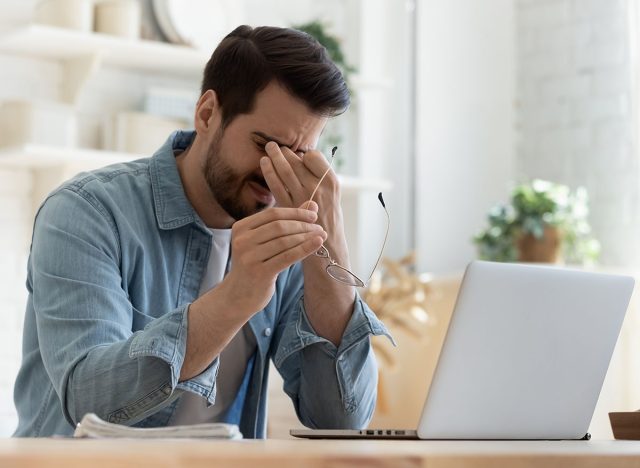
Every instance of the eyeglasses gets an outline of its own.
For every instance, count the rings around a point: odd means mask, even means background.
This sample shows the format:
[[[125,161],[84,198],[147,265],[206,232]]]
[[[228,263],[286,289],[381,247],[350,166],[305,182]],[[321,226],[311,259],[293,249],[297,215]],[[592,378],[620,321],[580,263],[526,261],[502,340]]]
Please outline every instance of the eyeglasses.
[[[365,287],[371,279],[382,257],[388,236],[390,224],[390,217],[381,192],[378,195],[378,199],[385,213],[387,223],[383,243],[375,264],[369,276],[365,282],[350,270],[338,264],[331,256],[327,248],[323,244],[315,254],[316,256],[328,259],[329,263],[326,268],[327,274],[336,281],[352,286],[359,287]],[[308,208],[325,176],[330,172],[334,161],[334,157],[338,146],[334,146],[331,152],[331,158],[330,165],[320,179],[309,199],[305,208]]]

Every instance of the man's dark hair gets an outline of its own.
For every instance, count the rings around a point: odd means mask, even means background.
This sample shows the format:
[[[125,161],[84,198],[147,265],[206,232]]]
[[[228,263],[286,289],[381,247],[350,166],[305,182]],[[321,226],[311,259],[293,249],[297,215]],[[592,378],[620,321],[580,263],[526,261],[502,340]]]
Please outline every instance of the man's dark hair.
[[[256,94],[262,90],[274,79],[294,96],[303,101],[315,114],[331,117],[341,114],[348,108],[350,101],[349,91],[341,71],[330,59],[324,47],[310,35],[293,29],[263,26],[254,28],[244,25],[238,27],[223,39],[213,53],[205,68],[201,92],[203,94],[210,89],[216,92],[222,111],[222,127],[226,127],[237,115],[252,112]]]

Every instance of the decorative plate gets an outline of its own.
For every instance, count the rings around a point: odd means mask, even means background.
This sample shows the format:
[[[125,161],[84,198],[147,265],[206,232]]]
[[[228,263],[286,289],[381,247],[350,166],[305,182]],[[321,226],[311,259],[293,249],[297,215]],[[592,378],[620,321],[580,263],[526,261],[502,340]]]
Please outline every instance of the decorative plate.
[[[244,22],[244,2],[240,0],[152,0],[153,11],[160,28],[170,42],[187,45],[209,52],[213,51],[219,42],[231,31]]]

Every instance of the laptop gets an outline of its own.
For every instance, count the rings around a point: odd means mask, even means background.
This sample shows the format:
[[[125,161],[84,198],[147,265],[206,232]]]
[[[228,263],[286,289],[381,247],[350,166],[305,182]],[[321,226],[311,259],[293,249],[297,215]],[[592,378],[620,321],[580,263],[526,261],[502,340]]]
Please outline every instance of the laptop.
[[[484,440],[556,440],[589,438],[588,429],[633,290],[634,281],[631,277],[528,264],[512,264],[477,261],[467,267],[417,428],[407,429],[321,430],[290,430],[292,436],[308,438],[356,438]]]

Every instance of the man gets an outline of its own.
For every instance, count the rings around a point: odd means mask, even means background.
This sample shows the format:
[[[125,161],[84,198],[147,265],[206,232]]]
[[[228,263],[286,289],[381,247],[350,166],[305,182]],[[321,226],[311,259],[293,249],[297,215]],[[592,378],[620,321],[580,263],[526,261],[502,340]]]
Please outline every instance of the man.
[[[346,110],[350,96],[341,74],[315,39],[291,29],[240,26],[221,42],[206,67],[194,122],[195,132],[175,132],[153,157],[78,175],[51,194],[40,208],[34,227],[27,281],[29,293],[25,322],[22,365],[14,388],[19,420],[16,436],[70,435],[83,415],[91,411],[111,422],[146,427],[219,421],[237,423],[245,437],[265,437],[268,366],[272,358],[302,423],[315,428],[354,428],[366,426],[375,406],[377,372],[368,337],[388,333],[354,290],[326,273],[327,259],[314,254],[324,245],[338,265],[349,268],[336,175],[331,170],[317,186],[330,165],[315,147],[328,118]]]

